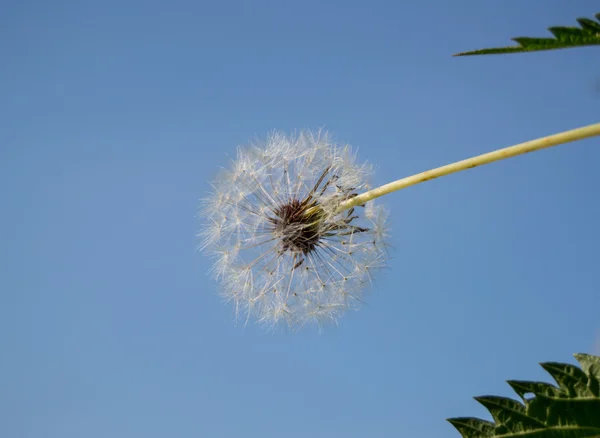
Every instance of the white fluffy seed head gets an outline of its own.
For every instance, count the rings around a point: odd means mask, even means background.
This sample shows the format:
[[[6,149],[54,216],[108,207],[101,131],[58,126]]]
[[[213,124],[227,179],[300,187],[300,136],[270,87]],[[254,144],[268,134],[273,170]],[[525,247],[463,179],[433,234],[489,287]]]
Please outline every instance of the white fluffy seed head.
[[[350,147],[333,144],[326,132],[319,131],[287,136],[278,132],[271,133],[265,143],[238,149],[237,158],[228,169],[221,172],[212,184],[213,192],[202,204],[201,215],[204,221],[201,247],[214,258],[213,275],[222,283],[222,296],[234,303],[236,314],[245,313],[247,320],[253,318],[270,327],[283,323],[297,329],[309,323],[337,322],[341,314],[359,304],[375,270],[384,266],[387,258],[385,239],[387,235],[386,215],[382,207],[370,201],[367,205],[340,212],[336,210],[341,202],[369,189],[367,179],[371,171],[370,165],[358,164]]]

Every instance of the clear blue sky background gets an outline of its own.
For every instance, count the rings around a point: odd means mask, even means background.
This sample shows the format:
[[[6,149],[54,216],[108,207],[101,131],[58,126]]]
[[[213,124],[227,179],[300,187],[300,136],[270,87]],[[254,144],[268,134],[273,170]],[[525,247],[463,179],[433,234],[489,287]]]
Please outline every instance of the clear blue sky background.
[[[359,148],[360,158],[377,165],[377,184],[494,149],[600,120],[600,66],[597,48],[497,57],[452,58],[450,54],[471,49],[509,44],[512,36],[545,36],[550,25],[575,25],[575,18],[600,12],[598,1],[331,1],[21,1],[4,1],[0,21],[0,181],[2,242],[0,249],[0,436],[8,438],[255,437],[457,437],[445,417],[487,414],[471,397],[484,394],[513,395],[505,379],[550,379],[536,363],[551,360],[571,362],[573,352],[593,352],[600,333],[600,302],[598,284],[600,140],[593,139],[521,157],[430,182],[386,197],[392,216],[393,257],[361,311],[346,314],[337,329],[266,333],[260,327],[233,325],[233,311],[216,296],[217,285],[206,276],[210,262],[196,251],[197,203],[209,188],[207,182],[237,147],[271,130],[326,127],[339,139]]]

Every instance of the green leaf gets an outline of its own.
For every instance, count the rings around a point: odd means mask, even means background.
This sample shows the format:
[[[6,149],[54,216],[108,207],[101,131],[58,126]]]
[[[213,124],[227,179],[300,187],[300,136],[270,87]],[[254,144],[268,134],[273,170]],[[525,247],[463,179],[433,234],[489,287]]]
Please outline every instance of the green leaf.
[[[461,435],[466,438],[489,437],[494,437],[495,424],[486,420],[470,417],[463,417],[459,418],[452,418],[447,420],[461,433]]]
[[[509,384],[523,401],[518,401],[504,397],[492,396],[476,397],[477,401],[489,411],[494,421],[492,422],[476,418],[464,417],[447,419],[460,433],[465,438],[600,438],[600,357],[584,354],[574,355],[581,367],[553,362],[540,364],[554,379],[558,386],[543,382],[537,382],[510,380]]]
[[[526,399],[525,394],[535,394],[548,397],[560,397],[560,390],[556,387],[548,383],[542,382],[534,382],[514,380],[506,381],[513,389],[522,399],[525,403]]]
[[[535,51],[550,50],[578,47],[593,45],[600,45],[600,23],[593,20],[585,18],[579,18],[577,21],[581,27],[553,27],[547,28],[556,38],[541,38],[519,37],[511,39],[519,44],[518,46],[510,46],[499,48],[491,48],[459,53],[452,56],[464,56],[488,54],[498,54]],[[596,13],[595,17],[600,22],[600,13]]]

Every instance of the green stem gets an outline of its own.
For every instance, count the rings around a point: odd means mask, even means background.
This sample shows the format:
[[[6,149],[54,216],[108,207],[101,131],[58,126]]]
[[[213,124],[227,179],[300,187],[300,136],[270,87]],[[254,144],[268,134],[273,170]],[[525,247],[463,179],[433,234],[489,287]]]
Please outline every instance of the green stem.
[[[414,185],[440,177],[523,154],[586,138],[600,135],[600,122],[583,127],[578,128],[511,146],[446,165],[397,180],[366,192],[341,203],[337,211],[343,211],[367,202],[382,196]]]

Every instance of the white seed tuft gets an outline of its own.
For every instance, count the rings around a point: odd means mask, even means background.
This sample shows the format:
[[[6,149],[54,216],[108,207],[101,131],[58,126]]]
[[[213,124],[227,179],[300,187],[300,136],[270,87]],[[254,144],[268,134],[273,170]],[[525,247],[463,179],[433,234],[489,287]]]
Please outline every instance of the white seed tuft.
[[[343,313],[359,304],[375,270],[385,266],[387,255],[386,248],[387,228],[385,211],[371,200],[367,205],[340,212],[336,209],[342,202],[368,189],[367,179],[371,171],[371,166],[358,164],[350,147],[333,144],[326,132],[318,131],[289,136],[276,132],[270,134],[265,144],[238,149],[237,158],[228,170],[222,170],[212,185],[212,193],[202,204],[203,230],[198,234],[202,239],[201,248],[214,258],[213,276],[222,283],[222,296],[234,303],[236,314],[245,313],[247,319],[252,318],[269,327],[283,323],[296,329],[310,323],[336,322]]]

